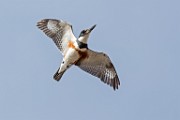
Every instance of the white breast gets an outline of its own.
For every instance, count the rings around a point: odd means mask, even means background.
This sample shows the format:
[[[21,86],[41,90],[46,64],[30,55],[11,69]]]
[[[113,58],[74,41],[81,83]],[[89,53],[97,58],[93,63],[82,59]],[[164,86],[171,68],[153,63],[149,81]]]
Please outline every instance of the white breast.
[[[64,55],[64,59],[67,63],[72,64],[77,61],[80,57],[78,51],[72,48],[69,48],[65,56]]]

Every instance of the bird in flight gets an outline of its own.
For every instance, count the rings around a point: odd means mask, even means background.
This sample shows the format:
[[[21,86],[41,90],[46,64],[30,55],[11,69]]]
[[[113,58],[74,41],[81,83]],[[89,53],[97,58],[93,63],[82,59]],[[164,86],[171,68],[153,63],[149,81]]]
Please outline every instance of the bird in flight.
[[[54,74],[53,78],[58,81],[60,80],[65,71],[73,65],[77,66],[81,69],[87,72],[96,77],[100,78],[100,80],[109,85],[115,90],[117,89],[120,84],[120,82],[116,71],[108,55],[102,52],[97,52],[90,49],[89,50],[87,42],[91,31],[97,26],[95,25],[91,27],[92,28],[82,30],[78,38],[75,37],[73,33],[72,26],[72,25],[67,22],[62,20],[50,19],[43,19],[37,23],[37,27],[43,31],[46,35],[52,39],[61,52],[63,56],[63,59],[56,73]]]

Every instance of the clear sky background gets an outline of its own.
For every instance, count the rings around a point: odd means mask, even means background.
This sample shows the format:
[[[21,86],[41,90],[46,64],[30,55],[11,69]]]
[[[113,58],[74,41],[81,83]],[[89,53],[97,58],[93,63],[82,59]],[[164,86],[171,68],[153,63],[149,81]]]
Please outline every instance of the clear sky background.
[[[0,27],[1,31],[0,42],[0,120],[179,120],[180,118],[180,37],[180,0],[118,0],[114,1],[110,0],[70,0],[31,0],[27,1],[21,0],[0,0]],[[72,24],[75,36],[79,36],[80,31],[97,23],[97,27],[92,32],[88,42],[91,49],[107,53],[111,58],[120,78],[121,84],[120,88],[116,91],[96,78],[74,66],[65,73],[60,82],[54,81],[52,76],[59,67],[62,56],[53,42],[36,27],[36,23],[40,20],[46,18],[53,18],[66,20]]]

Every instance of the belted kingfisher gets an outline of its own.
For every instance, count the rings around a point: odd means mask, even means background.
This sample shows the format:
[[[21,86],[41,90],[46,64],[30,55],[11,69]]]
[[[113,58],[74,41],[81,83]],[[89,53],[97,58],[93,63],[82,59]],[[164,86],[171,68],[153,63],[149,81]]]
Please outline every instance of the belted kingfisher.
[[[46,35],[52,39],[61,52],[63,56],[63,59],[60,66],[57,71],[54,75],[53,78],[58,81],[60,80],[65,71],[73,65],[75,65],[94,76],[98,77],[102,81],[107,84],[113,87],[114,90],[118,89],[118,87],[120,83],[117,73],[109,57],[105,53],[101,52],[97,52],[89,49],[88,46],[87,42],[90,34],[92,30],[97,26],[95,25],[91,27],[92,28],[82,30],[78,38],[75,37],[73,33],[72,26],[72,25],[67,22],[62,20],[50,19],[43,19],[37,23],[37,27],[43,31]]]

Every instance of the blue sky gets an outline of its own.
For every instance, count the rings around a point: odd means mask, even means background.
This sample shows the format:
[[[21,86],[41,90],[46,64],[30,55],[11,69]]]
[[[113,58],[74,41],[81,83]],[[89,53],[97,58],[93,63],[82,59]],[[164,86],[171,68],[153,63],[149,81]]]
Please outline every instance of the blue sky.
[[[143,120],[180,120],[180,62],[180,57],[179,53],[180,49],[180,7],[179,9],[180,2],[177,0],[122,0],[115,1],[91,0],[90,1],[80,0],[73,1],[67,0],[34,0],[28,1],[18,0],[9,1],[9,0],[0,1],[1,29],[0,53],[1,57],[0,68],[0,119],[3,120],[67,120]],[[46,36],[36,27],[36,23],[40,20],[45,18],[53,18],[66,20],[72,24],[75,36],[78,36],[81,30],[96,24],[98,25],[92,32],[88,42],[91,49],[106,52],[111,58],[120,78],[121,84],[120,88],[116,91],[102,82],[98,79],[86,73],[74,66],[66,72],[60,82],[54,81],[52,77],[56,71],[62,59],[62,56],[52,41]]]

